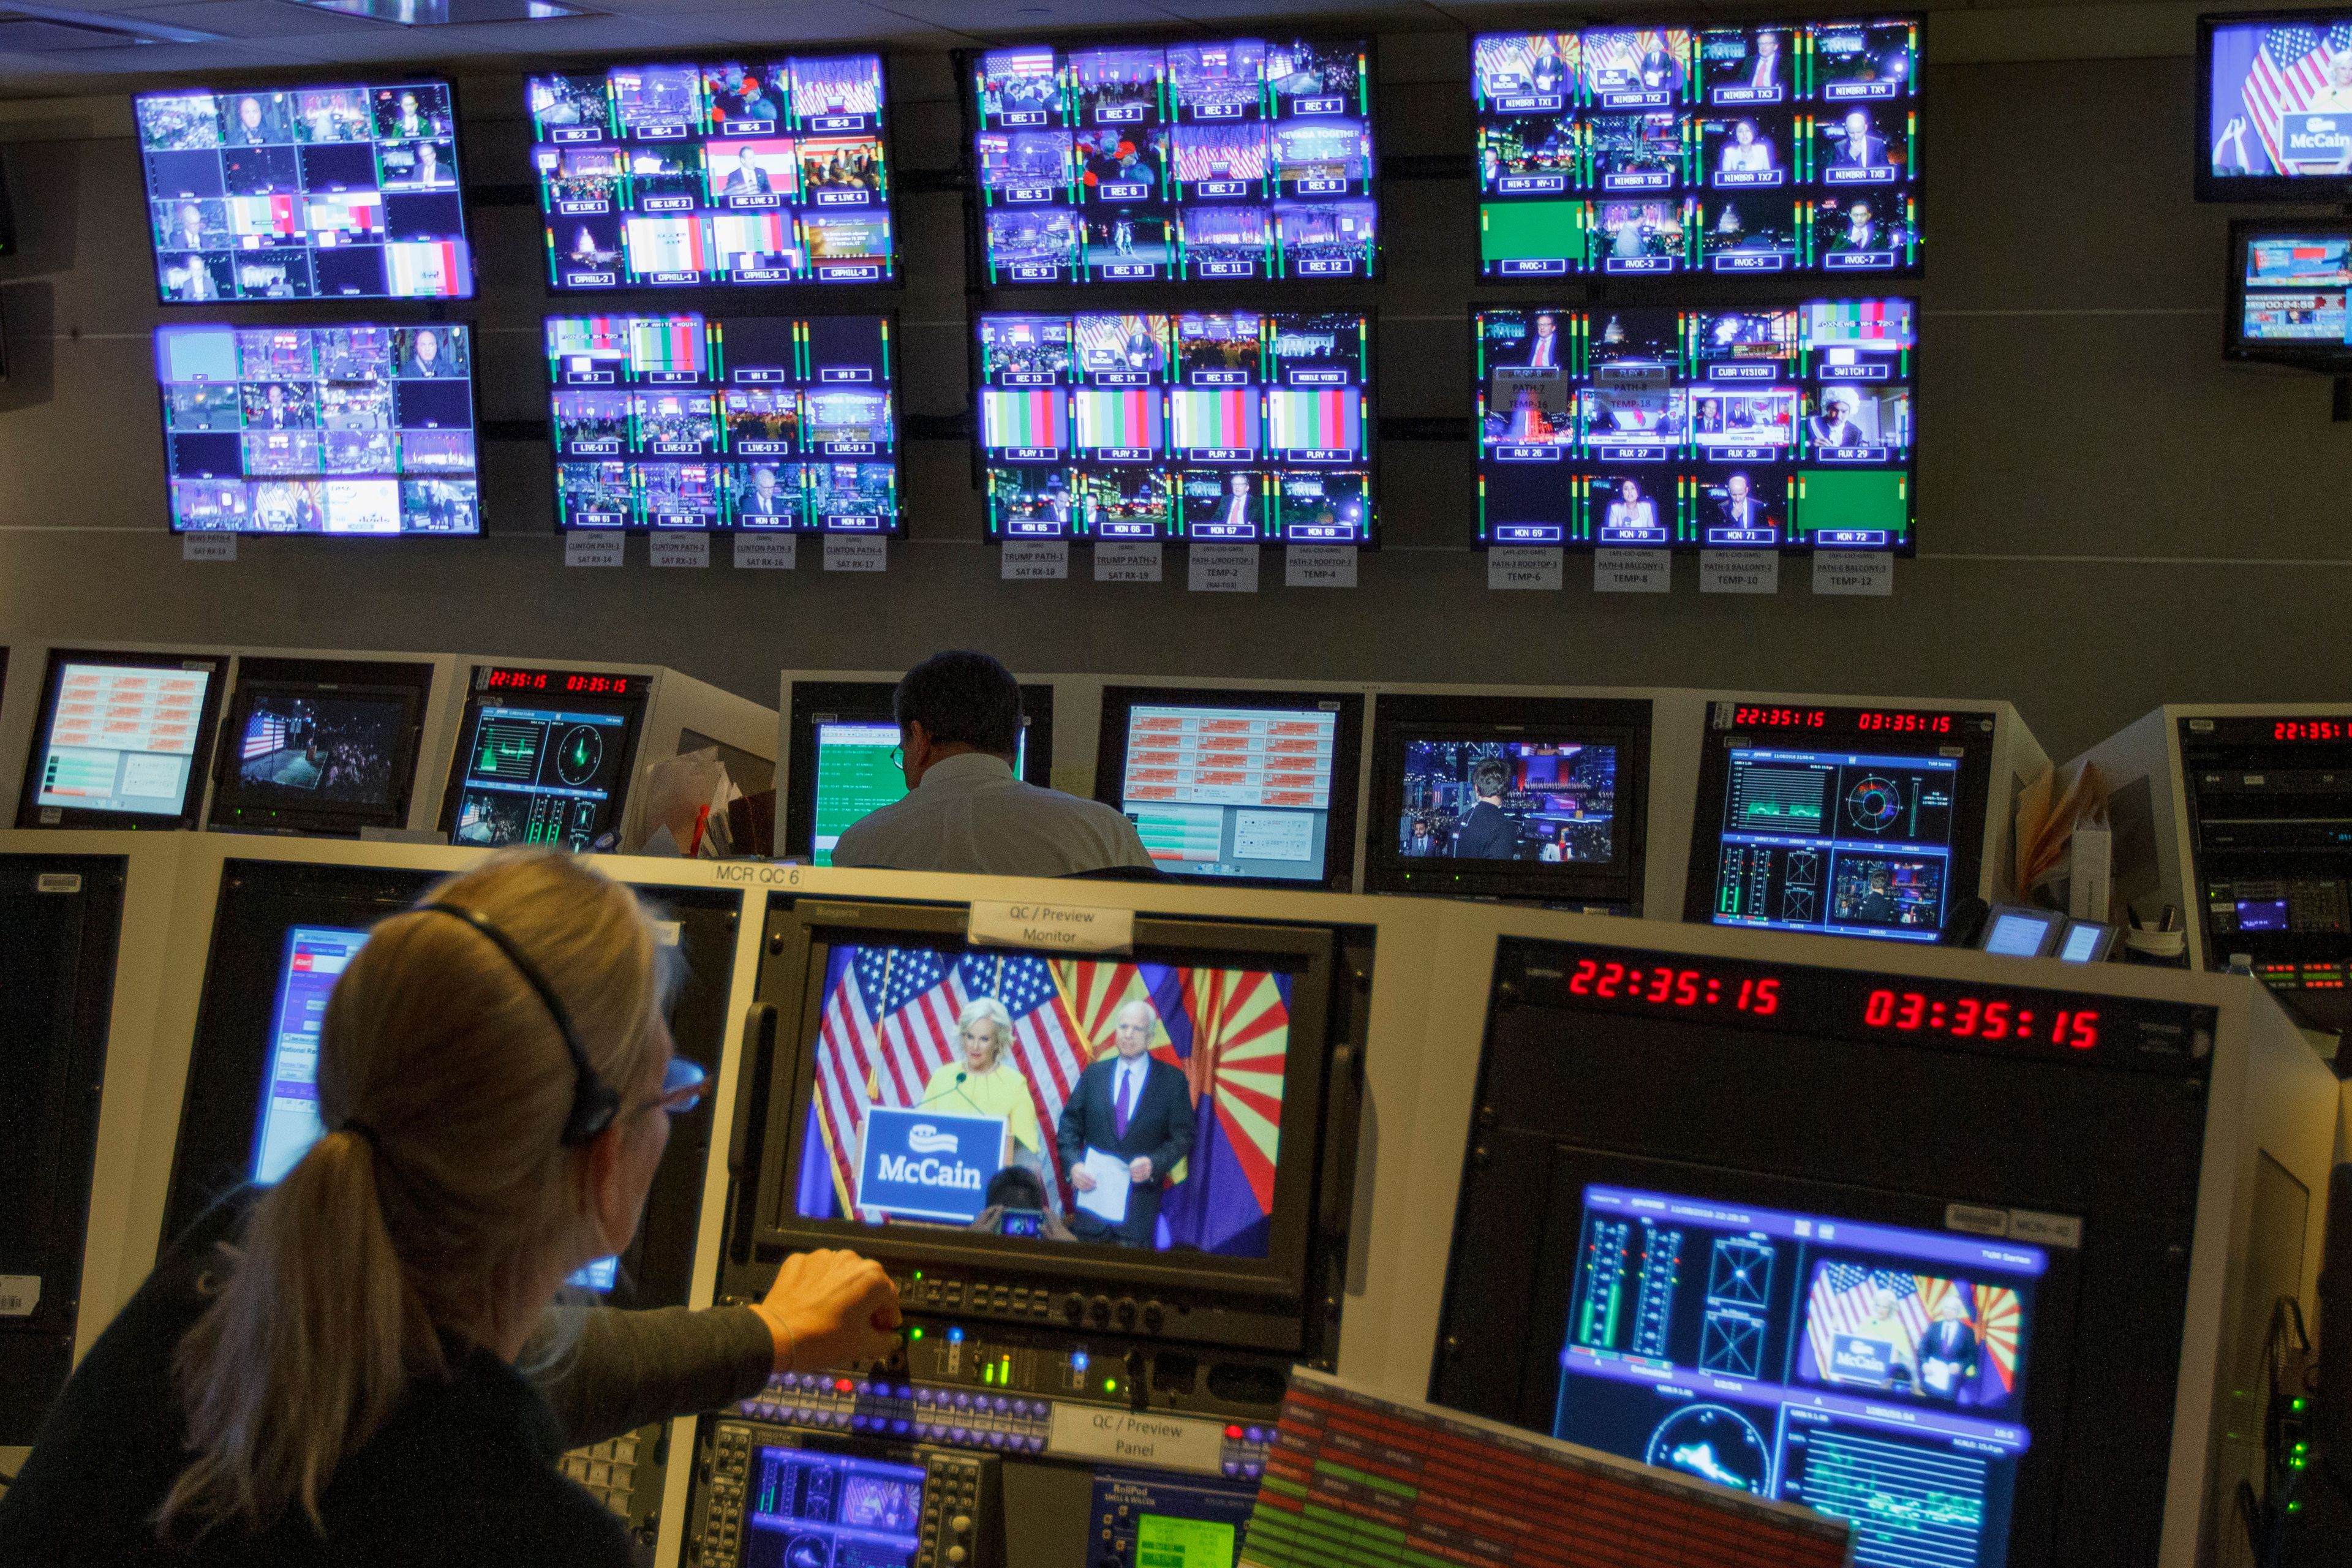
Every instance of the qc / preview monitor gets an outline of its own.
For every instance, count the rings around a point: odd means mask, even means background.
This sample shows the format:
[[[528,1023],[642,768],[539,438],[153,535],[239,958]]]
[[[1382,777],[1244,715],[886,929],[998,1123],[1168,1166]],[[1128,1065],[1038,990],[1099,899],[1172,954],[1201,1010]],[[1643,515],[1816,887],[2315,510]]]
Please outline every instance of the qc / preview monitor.
[[[1181,279],[1370,279],[1377,267],[1372,57],[1369,39],[1231,38],[1162,45],[1016,46],[971,57],[968,108],[978,213],[976,248],[986,285],[1160,281]]]
[[[154,354],[164,428],[173,531],[325,534],[333,536],[473,535],[480,533],[472,330],[463,324],[286,327],[167,326],[155,330]]]
[[[226,656],[126,653],[52,649],[16,819],[18,827],[193,829],[199,816],[228,665]]]
[[[531,77],[528,87],[550,282],[559,291],[675,286],[879,283],[897,276],[883,60],[876,53],[823,57],[764,56],[706,64],[670,62]]]
[[[903,773],[892,755],[901,740],[893,713],[894,683],[804,680],[793,682],[786,741],[789,784],[782,805],[782,853],[820,866],[832,865],[832,851],[845,828],[871,812],[903,799],[908,793]],[[1023,726],[1016,750],[1015,774],[1029,784],[1050,787],[1053,755],[1053,686],[1022,685]]]
[[[1920,20],[1917,16],[1723,26],[1609,25],[1579,31],[1487,33],[1474,39],[1471,89],[1477,124],[1481,276],[1492,279],[1562,277],[1576,273],[1646,277],[1696,271],[1720,275],[1915,271],[1919,251]]]
[[[990,539],[1178,540],[1373,544],[1376,541],[1370,318],[1359,312],[1177,311],[978,315],[979,458]]]
[[[1640,903],[1643,863],[1652,708],[1648,700],[1381,694],[1374,701],[1371,801],[1367,836],[1366,891],[1498,898],[1630,908]]]
[[[1979,895],[1996,718],[1988,712],[1770,704],[1719,700],[1708,703],[1708,726],[1702,746],[1684,920],[1687,921],[1936,943],[1957,901]]]
[[[405,827],[434,669],[430,664],[243,658],[230,700],[207,825],[210,828],[327,837],[355,837],[364,826]]]
[[[2231,224],[2223,350],[2229,358],[2275,363],[2335,373],[2352,367],[2352,321],[2347,321],[2347,295],[2352,285],[2352,225],[2339,217],[2301,223],[2280,219],[2238,220]]]
[[[1915,395],[1918,366],[1916,300],[1895,298],[1822,300],[1800,305],[1726,309],[1511,307],[1473,312],[1474,394],[1479,430],[1477,543],[1732,549],[1857,549],[1910,553],[1916,547]]]
[[[1172,877],[1303,889],[1350,890],[1353,878],[1363,697],[1354,692],[1171,688],[1104,687],[1094,795],[1131,819],[1157,868]]]
[[[553,433],[559,530],[737,530],[891,536],[901,533],[893,316],[717,317],[676,313],[548,318],[544,322]]]
[[[476,290],[457,152],[457,121],[451,87],[445,79],[415,79],[241,91],[179,88],[134,99],[161,299],[166,303],[211,303],[234,300],[471,298]]]
[[[2352,10],[2338,8],[2201,16],[2198,20],[2195,197],[2208,202],[2340,204],[2352,199]]]
[[[581,852],[618,848],[633,761],[651,691],[649,675],[485,666],[477,668],[458,730],[458,745],[442,802],[440,826],[453,845],[471,847],[546,846]]]

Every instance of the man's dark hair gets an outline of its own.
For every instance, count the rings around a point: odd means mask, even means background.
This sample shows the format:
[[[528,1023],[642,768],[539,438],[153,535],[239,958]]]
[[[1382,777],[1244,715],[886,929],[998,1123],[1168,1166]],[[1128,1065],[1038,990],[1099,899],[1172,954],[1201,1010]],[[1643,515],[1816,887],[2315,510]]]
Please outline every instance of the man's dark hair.
[[[958,650],[938,653],[910,669],[897,686],[893,699],[893,716],[901,730],[920,721],[935,744],[962,743],[984,753],[1010,756],[1017,752],[1022,720],[1021,692],[1014,678],[999,660],[982,651]]]
[[[1039,1177],[1025,1166],[1015,1165],[1003,1168],[991,1181],[984,1195],[984,1206],[1043,1209],[1048,1206],[1045,1188]]]
[[[1479,797],[1500,795],[1507,783],[1508,772],[1503,761],[1490,757],[1477,761],[1473,766],[1471,779],[1474,794]]]

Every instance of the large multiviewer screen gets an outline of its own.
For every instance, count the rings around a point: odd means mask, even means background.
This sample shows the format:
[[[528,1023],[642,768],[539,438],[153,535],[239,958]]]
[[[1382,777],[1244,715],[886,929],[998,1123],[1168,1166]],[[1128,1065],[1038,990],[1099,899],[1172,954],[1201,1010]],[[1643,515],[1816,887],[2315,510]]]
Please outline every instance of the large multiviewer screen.
[[[1715,27],[1608,26],[1578,32],[1483,34],[1475,40],[1471,87],[1478,122],[1480,271],[1488,278],[1558,277],[1585,271],[1612,275],[1895,272],[1916,267],[1919,248],[1919,20],[1895,18]]]
[[[2247,202],[2341,202],[2352,194],[2352,10],[2339,8],[2200,16],[2196,193],[2200,200]]]
[[[1478,310],[1474,317],[1475,395],[1479,428],[1477,542],[1673,548],[1910,551],[1914,546],[1917,338],[1916,300],[1900,298],[1822,300],[1797,306],[1707,310],[1513,307]]]
[[[486,667],[478,671],[460,724],[459,746],[442,807],[442,826],[455,845],[486,847],[540,845],[581,851],[617,848],[632,756],[650,691],[650,676]]]
[[[1695,921],[1927,942],[1937,941],[1956,900],[1977,896],[1994,721],[1991,714],[1716,702],[1703,752],[1685,919]]]
[[[981,456],[990,536],[998,539],[1169,540],[1372,543],[1377,531],[1371,458],[1372,346],[1370,319],[1357,312],[1217,311],[982,314],[977,317]]]
[[[18,826],[193,826],[200,809],[226,669],[223,657],[59,652],[52,652],[17,818]]]
[[[470,298],[475,291],[456,146],[456,119],[447,81],[421,79],[238,92],[182,89],[140,96],[134,100],[161,297],[169,303],[314,298]]]
[[[1060,48],[1040,44],[987,51],[972,60],[972,146],[982,227],[979,244],[985,280],[991,284],[1160,280],[1370,278],[1376,267],[1372,79],[1368,41],[1234,38],[1204,42]]]
[[[304,327],[166,326],[154,333],[156,373],[162,397],[173,531],[308,532],[334,535],[474,534],[480,532],[471,330],[464,325],[352,325]]]
[[[533,76],[529,92],[550,282],[560,290],[723,284],[876,283],[896,276],[884,69],[878,55],[810,58],[777,56],[713,63],[614,66],[604,71]]]

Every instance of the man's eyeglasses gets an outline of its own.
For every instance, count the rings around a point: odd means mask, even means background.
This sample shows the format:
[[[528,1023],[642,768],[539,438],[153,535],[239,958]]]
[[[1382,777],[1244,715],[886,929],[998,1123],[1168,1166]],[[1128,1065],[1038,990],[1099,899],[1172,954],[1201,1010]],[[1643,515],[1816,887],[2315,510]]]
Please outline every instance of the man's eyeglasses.
[[[893,766],[903,770],[906,759],[904,745],[893,746],[890,752],[890,760]]]

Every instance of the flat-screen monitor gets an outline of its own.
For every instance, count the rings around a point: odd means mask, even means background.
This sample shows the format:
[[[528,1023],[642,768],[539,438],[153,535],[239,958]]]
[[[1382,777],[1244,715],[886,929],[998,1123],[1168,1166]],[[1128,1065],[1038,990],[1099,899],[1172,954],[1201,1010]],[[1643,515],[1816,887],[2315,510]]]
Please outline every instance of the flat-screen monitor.
[[[2352,10],[2337,8],[2201,16],[2198,20],[2196,196],[2200,201],[2341,203],[2352,198]]]
[[[2038,957],[2053,955],[2068,921],[2059,911],[2029,907],[1999,905],[1990,910],[1979,945],[1983,952],[2018,957]]]
[[[1958,900],[1978,896],[1995,721],[1990,712],[1712,701],[1702,755],[1684,919],[1696,922],[1933,943]]]
[[[1916,16],[1703,27],[1612,24],[1578,31],[1486,33],[1474,39],[1471,88],[1477,126],[1481,276],[1504,279],[1593,274],[1646,278],[1697,271],[1719,276],[1914,271],[1919,263],[1920,19]]]
[[[167,303],[211,303],[234,300],[471,298],[476,289],[457,149],[457,119],[450,83],[428,78],[229,92],[184,88],[140,95],[134,100],[161,299]]]
[[[2112,924],[2069,918],[2053,954],[2063,963],[2104,963],[2109,956],[2120,928]]]
[[[445,324],[285,327],[166,326],[155,330],[154,351],[168,460],[171,528],[174,531],[377,536],[410,534],[471,535],[481,532],[476,441],[473,340],[469,326]]]
[[[194,828],[200,812],[228,663],[226,656],[58,651],[51,651],[16,822],[18,827]]]
[[[1306,889],[1350,890],[1354,868],[1359,763],[1364,700],[1359,693],[1106,687],[1103,691],[1095,795],[1132,820],[1157,868],[1172,877]]]
[[[982,279],[993,285],[1213,279],[1368,279],[1377,268],[1373,74],[1370,40],[1244,37],[1171,44],[1022,45],[971,57],[970,121]]]
[[[2231,358],[2284,363],[2330,372],[2352,367],[2352,322],[2347,322],[2347,292],[2352,286],[2352,224],[2335,218],[2304,222],[2273,219],[2234,221],[2231,226],[2224,327],[2225,353]]]
[[[736,530],[887,536],[901,533],[893,318],[888,316],[723,317],[675,313],[548,318],[544,323],[554,442],[558,527],[566,530]]]
[[[550,283],[558,291],[721,285],[880,283],[897,276],[885,73],[880,55],[749,55],[720,62],[632,65],[530,78],[528,90]]]
[[[1516,899],[1619,906],[1637,905],[1642,887],[1651,709],[1648,701],[1381,694],[1374,704],[1371,805],[1367,837],[1365,885],[1368,891]]]
[[[981,468],[989,538],[1372,543],[1376,537],[1371,320],[1360,312],[1193,311],[981,314],[976,318]]]
[[[1915,399],[1918,365],[1916,300],[1895,297],[1814,300],[1801,305],[1712,310],[1521,306],[1475,310],[1473,324],[1475,401],[1479,431],[1477,544],[1706,549],[1855,549],[1908,553],[1916,547]]]
[[[432,673],[431,665],[247,658],[242,661],[228,712],[207,825],[213,828],[352,837],[366,826],[405,826]]]
[[[441,826],[455,845],[472,847],[546,846],[578,851],[617,849],[631,777],[630,769],[652,684],[647,675],[478,666],[458,731],[458,746],[441,808]]]
[[[782,853],[822,866],[832,864],[832,851],[844,830],[866,815],[903,799],[908,793],[902,770],[893,755],[901,740],[893,714],[894,686],[889,682],[793,681],[786,737],[788,784],[782,806]],[[1023,726],[1016,746],[1015,775],[1031,784],[1051,786],[1054,689],[1049,684],[1021,687]]]

